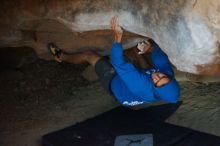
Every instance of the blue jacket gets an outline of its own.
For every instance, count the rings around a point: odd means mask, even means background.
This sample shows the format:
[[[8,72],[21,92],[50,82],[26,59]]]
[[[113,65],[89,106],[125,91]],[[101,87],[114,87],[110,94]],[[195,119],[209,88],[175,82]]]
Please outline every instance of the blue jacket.
[[[140,70],[138,69],[132,64],[126,61],[123,56],[123,49],[120,43],[115,42],[112,46],[110,57],[111,63],[116,71],[116,76],[112,80],[111,85],[111,89],[114,95],[119,102],[125,106],[131,106],[146,103],[150,103],[160,101],[173,102],[177,102],[179,98],[180,94],[180,88],[174,77],[174,74],[167,56],[155,42],[152,43],[153,50],[150,55],[150,58],[153,63],[153,68]],[[153,82],[151,78],[151,74],[156,71],[159,71],[171,77],[171,81],[163,86],[161,87],[155,87]]]

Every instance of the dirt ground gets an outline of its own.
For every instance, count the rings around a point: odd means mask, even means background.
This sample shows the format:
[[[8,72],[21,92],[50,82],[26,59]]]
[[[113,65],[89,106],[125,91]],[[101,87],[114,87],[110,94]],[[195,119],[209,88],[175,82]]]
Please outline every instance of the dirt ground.
[[[1,83],[0,87],[0,146],[41,146],[41,136],[53,131],[72,125],[76,123],[95,116],[118,106],[119,106],[112,97],[107,94],[101,87],[98,81],[88,81],[82,77],[82,71],[88,66],[87,64],[79,65],[74,65],[66,63],[58,63],[54,61],[48,61],[39,59],[31,49],[27,48],[18,49],[8,48],[0,54],[1,67],[0,78]],[[182,90],[181,99],[184,101],[182,105],[176,113],[167,120],[169,122],[220,136],[220,128],[219,124],[220,118],[220,82],[207,84],[191,82],[180,82]]]

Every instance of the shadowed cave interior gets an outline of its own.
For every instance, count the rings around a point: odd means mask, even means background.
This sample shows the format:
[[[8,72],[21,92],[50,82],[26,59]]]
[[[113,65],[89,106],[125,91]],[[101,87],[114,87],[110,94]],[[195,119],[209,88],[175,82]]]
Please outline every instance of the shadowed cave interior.
[[[75,65],[63,62],[59,63],[53,60],[46,47],[48,42],[54,42],[66,51],[71,53],[89,50],[97,51],[100,55],[108,55],[113,41],[112,33],[108,28],[107,16],[111,16],[117,13],[120,18],[124,18],[121,22],[125,29],[123,43],[124,47],[129,47],[144,39],[148,36],[156,40],[164,49],[173,62],[177,79],[181,87],[181,105],[171,114],[164,119],[165,123],[186,128],[214,136],[217,140],[220,135],[220,128],[219,124],[220,118],[220,96],[219,38],[219,28],[215,24],[220,24],[219,18],[215,14],[215,6],[220,6],[219,2],[212,0],[215,5],[211,6],[204,1],[192,4],[171,1],[172,5],[157,1],[152,4],[159,4],[149,8],[150,3],[142,1],[128,1],[127,5],[134,4],[128,11],[125,6],[121,6],[125,1],[118,2],[114,1],[110,2],[102,2],[97,0],[97,5],[90,4],[88,9],[83,9],[88,2],[83,2],[79,0],[60,2],[23,2],[3,1],[1,7],[0,14],[1,18],[0,23],[0,97],[0,145],[9,146],[38,146],[42,145],[42,137],[46,135],[73,125],[77,125],[81,126],[92,121],[95,121],[104,115],[112,112],[118,116],[116,110],[130,112],[141,113],[146,109],[156,108],[162,105],[153,104],[148,107],[144,106],[137,109],[125,109],[109,95],[105,91],[101,86],[94,71],[89,64]],[[193,69],[193,61],[198,61],[200,72],[196,72]],[[206,20],[206,14],[200,11],[202,7],[205,12],[206,6],[209,11],[210,19]],[[89,19],[92,18],[100,25],[95,26],[95,22]],[[209,62],[202,62],[204,59],[204,53],[206,58]],[[180,12],[175,13],[179,7],[182,7]],[[190,51],[185,46],[193,46]],[[132,127],[130,132],[128,128],[126,132],[132,134]],[[104,135],[112,134],[106,130]],[[102,12],[107,17],[103,17],[99,12]],[[157,13],[160,3],[161,11]],[[203,22],[200,16],[208,22]],[[188,73],[186,66],[187,63],[189,66]],[[147,13],[151,9],[152,15]],[[184,13],[188,9],[189,15]],[[188,38],[192,38],[187,45]],[[97,8],[97,6],[103,6],[103,8]],[[205,34],[207,39],[202,38]],[[102,21],[98,22],[100,16]],[[92,14],[89,18],[87,14]],[[150,21],[146,18],[151,18],[151,23]],[[204,30],[201,34],[197,33]],[[136,12],[137,8],[141,10]],[[197,23],[202,26],[196,26]],[[97,123],[102,122],[100,119]],[[205,45],[201,43],[205,41]],[[9,7],[14,9],[9,10]],[[138,23],[133,24],[133,21]],[[190,34],[194,36],[187,36]],[[141,20],[145,18],[143,22]]]

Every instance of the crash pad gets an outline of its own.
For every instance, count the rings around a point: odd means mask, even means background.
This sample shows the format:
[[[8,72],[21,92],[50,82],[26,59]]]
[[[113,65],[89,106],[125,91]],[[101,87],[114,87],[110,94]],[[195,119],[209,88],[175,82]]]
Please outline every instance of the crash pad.
[[[42,145],[45,146],[114,146],[116,139],[121,136],[126,135],[152,135],[153,141],[154,146],[220,146],[220,137],[197,131],[191,129],[178,126],[166,123],[165,120],[179,107],[181,103],[177,103],[175,104],[168,104],[157,106],[149,107],[142,109],[138,110],[134,110],[124,107],[118,107],[88,120],[45,135],[42,138]],[[128,146],[131,146],[132,143],[129,143]]]

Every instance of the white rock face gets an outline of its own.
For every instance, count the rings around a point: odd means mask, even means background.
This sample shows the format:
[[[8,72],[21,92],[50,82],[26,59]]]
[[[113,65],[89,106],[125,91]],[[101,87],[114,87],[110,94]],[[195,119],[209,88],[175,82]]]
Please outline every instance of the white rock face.
[[[200,1],[189,1],[181,8],[180,6],[179,11],[177,16],[174,11],[169,11],[169,7],[173,6],[167,6],[168,10],[158,9],[158,7],[154,8],[160,11],[164,11],[164,13],[168,13],[165,18],[157,12],[152,8],[147,4],[143,7],[137,11],[137,15],[132,14],[130,10],[116,10],[108,12],[86,13],[80,13],[76,15],[74,21],[67,21],[67,19],[59,17],[57,19],[62,23],[63,23],[74,31],[86,31],[104,29],[109,29],[109,21],[112,16],[116,15],[119,17],[120,25],[125,29],[131,32],[148,37],[152,37],[163,49],[168,55],[172,63],[176,66],[178,70],[193,73],[197,73],[197,69],[196,65],[200,65],[213,63],[214,59],[220,55],[215,53],[218,48],[217,43],[219,39],[218,35],[220,26],[220,15],[216,15],[220,12],[220,1],[216,0],[208,1],[210,2],[204,0]],[[178,9],[178,1],[176,8],[174,9]],[[149,14],[152,10],[154,13]],[[152,15],[149,18],[148,15]],[[151,23],[146,23],[148,21]],[[160,3],[164,2],[157,2]]]
[[[41,3],[33,2],[32,9],[27,9],[27,7],[21,7],[26,8],[15,12],[22,12],[14,19],[20,22],[16,26],[16,30],[19,30],[19,27],[24,28],[29,24],[32,30],[33,28],[41,24],[35,22],[38,20],[52,19],[64,25],[74,33],[77,33],[109,29],[110,27],[110,20],[112,16],[116,15],[119,17],[120,25],[126,30],[133,33],[152,38],[156,41],[167,54],[173,65],[177,67],[178,70],[197,74],[208,73],[213,70],[220,75],[220,32],[220,0],[191,0],[193,1],[172,0],[163,1],[157,0],[152,1],[140,0],[119,0],[106,1],[96,0],[92,2],[86,1],[75,0],[73,1],[67,1],[63,2],[57,1]],[[7,38],[1,37],[2,42],[10,42],[10,37],[17,41],[21,38],[22,33],[18,33],[20,36],[11,37],[10,33],[4,33],[7,34]],[[18,3],[21,5],[28,5],[25,3]],[[131,43],[137,43],[135,39]],[[2,24],[9,21],[2,21]],[[7,17],[4,14],[3,17]],[[35,24],[30,24],[34,22]],[[200,71],[198,68],[199,65]]]

